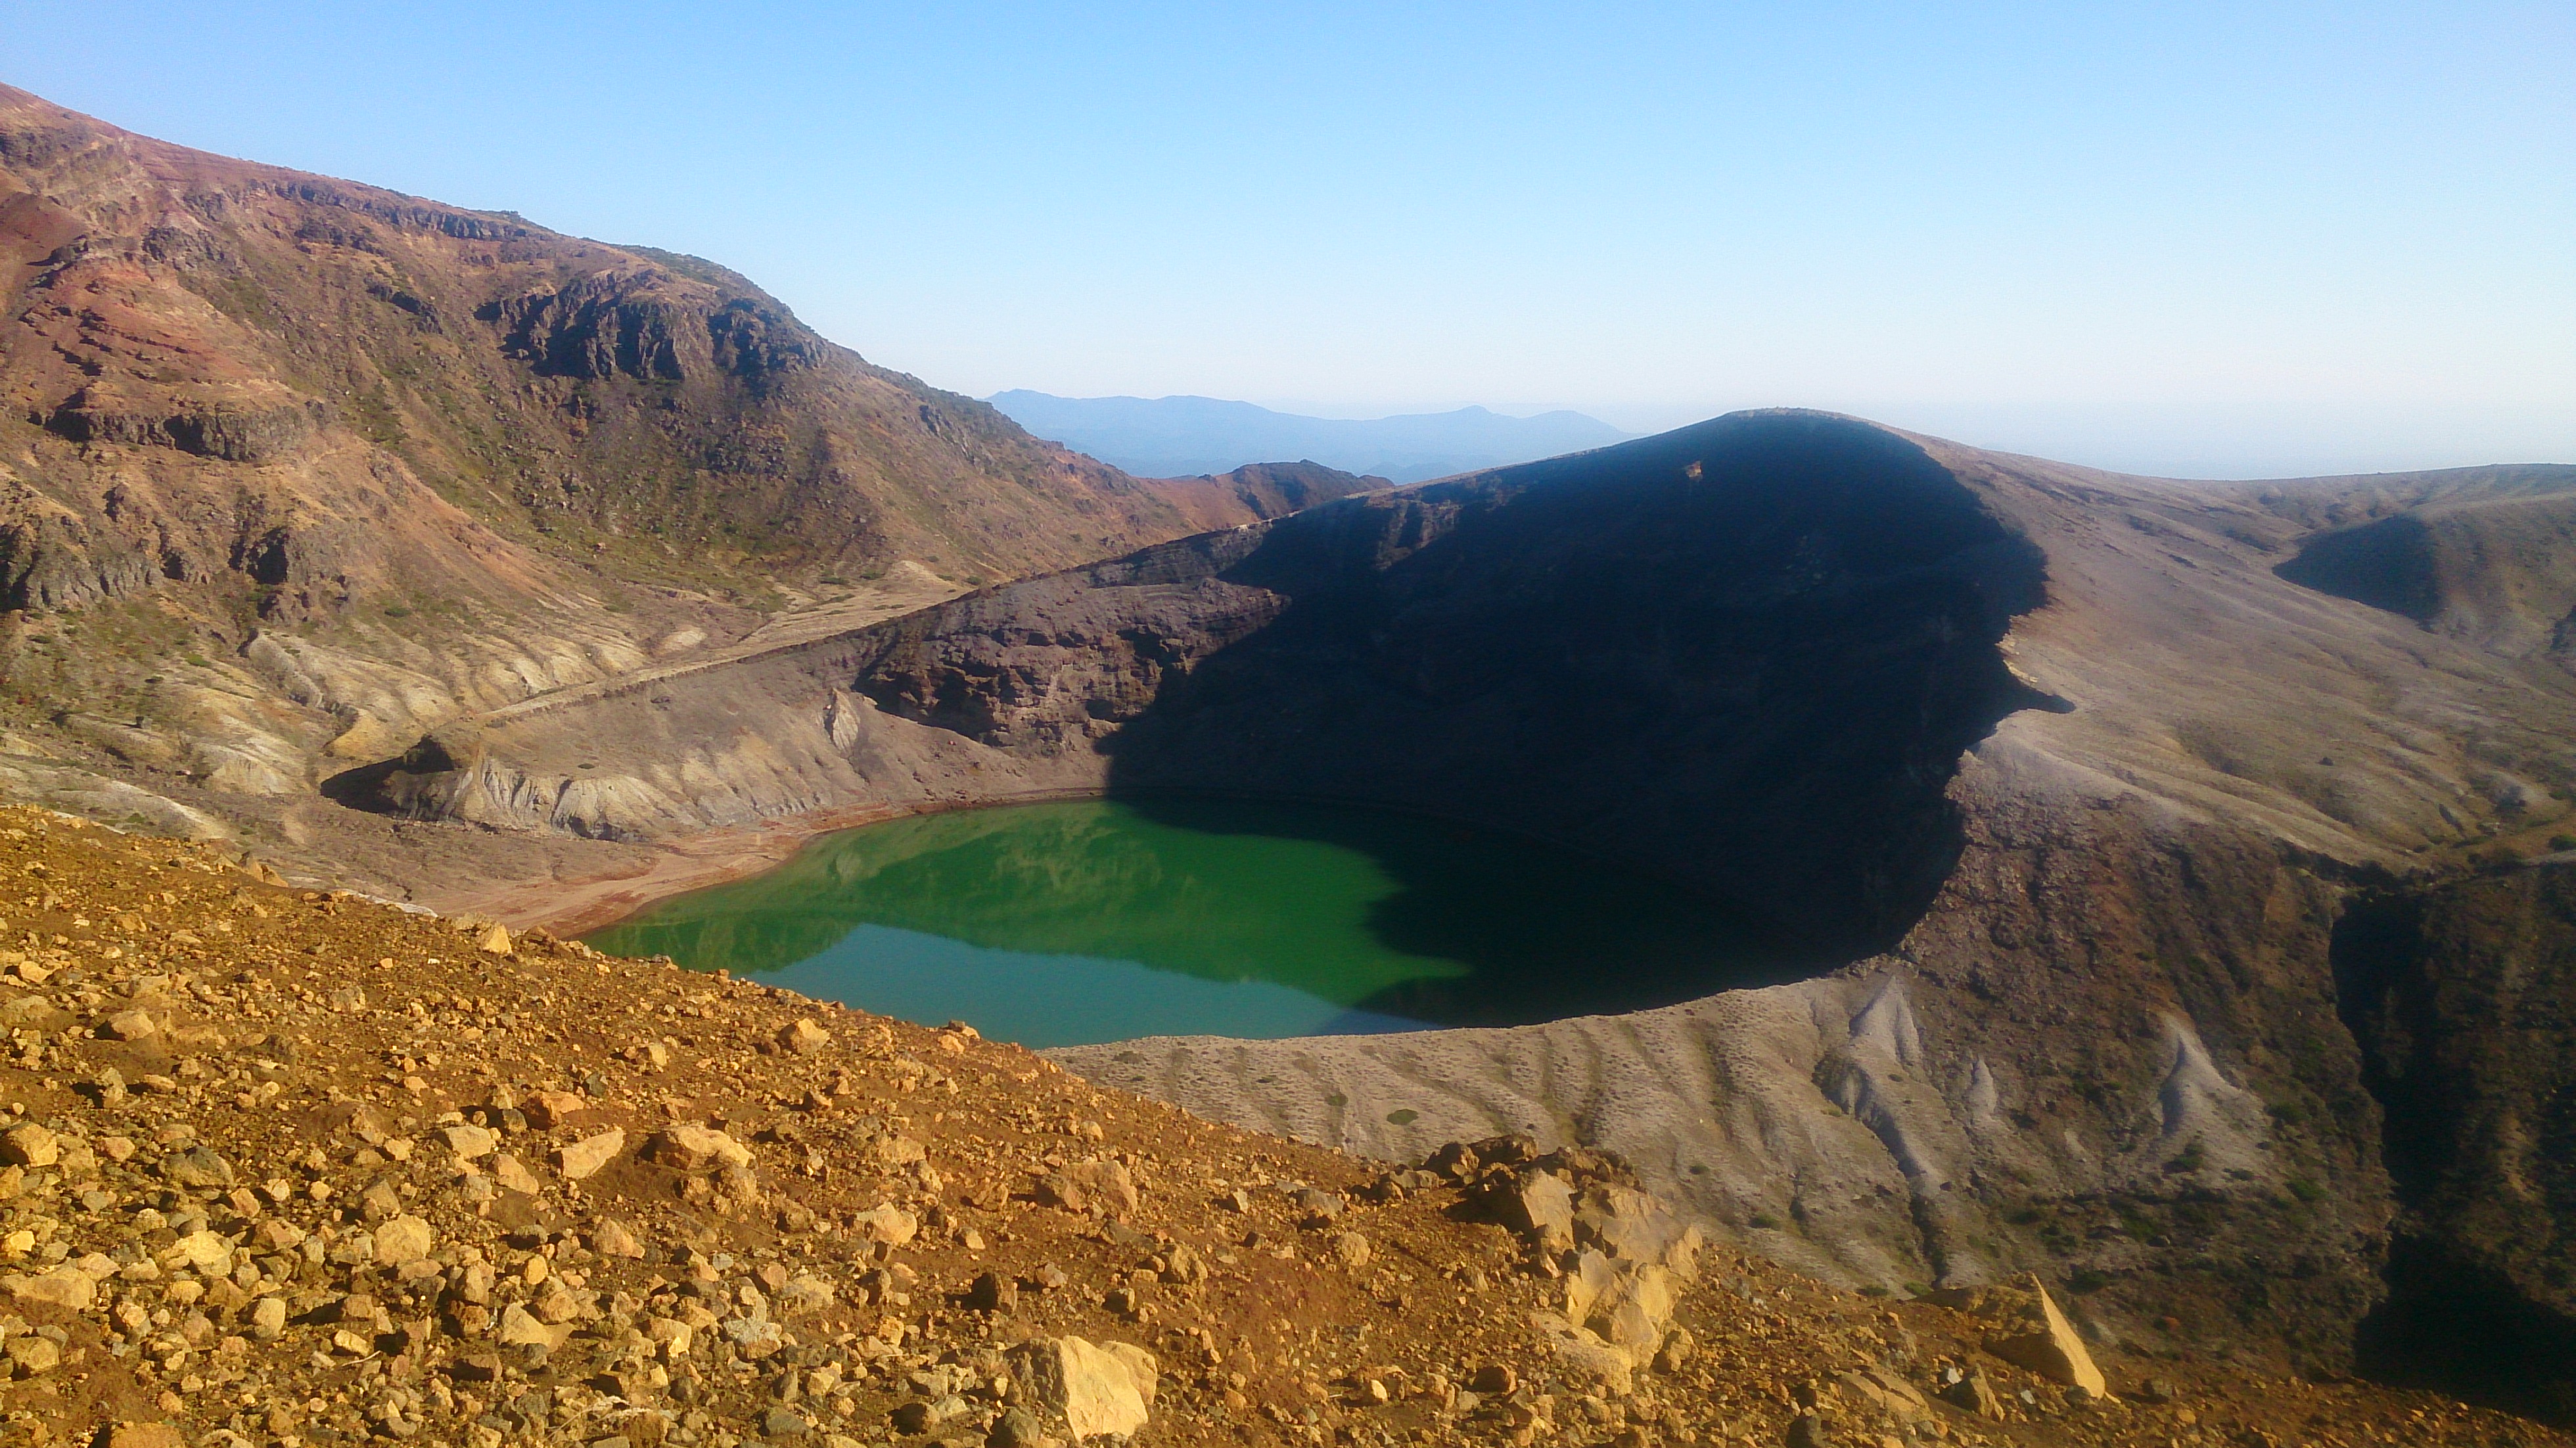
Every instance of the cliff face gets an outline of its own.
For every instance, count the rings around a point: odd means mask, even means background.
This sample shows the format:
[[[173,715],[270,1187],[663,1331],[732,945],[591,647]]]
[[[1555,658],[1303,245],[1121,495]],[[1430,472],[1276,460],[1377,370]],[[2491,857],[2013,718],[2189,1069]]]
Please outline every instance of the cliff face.
[[[2576,872],[2563,859],[2417,890],[2389,890],[2362,901],[2338,923],[2334,944],[2343,1011],[2365,1053],[2365,1080],[2386,1109],[2386,1157],[2401,1208],[2391,1259],[2391,1295],[2363,1332],[2365,1363],[2394,1377],[2441,1383],[2564,1422],[2576,1419]]]
[[[288,819],[326,773],[393,751],[449,717],[734,643],[844,629],[974,587],[1269,514],[1260,489],[1140,480],[1027,435],[989,407],[880,367],[822,339],[747,280],[695,258],[562,236],[507,213],[486,213],[165,145],[0,86],[0,610],[13,615],[0,644],[0,769],[17,789],[71,805],[112,786],[144,791],[157,818],[292,842]],[[1315,497],[1365,484],[1321,474],[1296,480]]]
[[[569,691],[438,732],[371,783],[379,807],[488,825],[650,839],[814,810],[891,811],[1085,791],[1230,790],[1367,800],[1520,829],[1676,876],[1763,913],[1802,979],[1749,991],[1722,980],[1608,984],[1603,1005],[1663,1008],[1494,1031],[1292,1042],[1154,1041],[1062,1052],[1076,1069],[1216,1115],[1392,1158],[1498,1129],[1618,1148],[1659,1184],[1764,1252],[1835,1279],[1893,1287],[1981,1281],[2028,1268],[2077,1284],[2104,1330],[2165,1347],[2281,1342],[2314,1361],[2343,1361],[2376,1300],[2395,1202],[2361,1050],[2339,1016],[2332,932],[2349,892],[2547,833],[2563,813],[2576,687],[2555,664],[2299,585],[2280,567],[2322,531],[2368,519],[2317,516],[2317,489],[2149,483],[1975,451],[1816,414],[1749,414],[1577,457],[1328,506],[960,599],[890,623],[654,683]],[[2571,482],[2563,470],[2519,478],[2374,480],[2377,517],[2474,485],[2543,505]]]

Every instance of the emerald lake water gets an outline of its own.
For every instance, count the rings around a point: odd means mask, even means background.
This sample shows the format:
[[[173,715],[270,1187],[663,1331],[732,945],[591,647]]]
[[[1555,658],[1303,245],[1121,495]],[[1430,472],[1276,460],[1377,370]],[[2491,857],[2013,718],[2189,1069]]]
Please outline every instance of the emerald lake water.
[[[722,969],[878,1013],[934,1024],[962,1018],[987,1036],[1041,1047],[1190,1032],[1262,1037],[1513,1023],[1683,1000],[1716,989],[1782,977],[1737,919],[1695,894],[1518,838],[1362,808],[1177,798],[1050,803],[913,817],[820,838],[775,871],[659,903],[587,939],[602,951],[631,956],[667,954],[691,969]]]

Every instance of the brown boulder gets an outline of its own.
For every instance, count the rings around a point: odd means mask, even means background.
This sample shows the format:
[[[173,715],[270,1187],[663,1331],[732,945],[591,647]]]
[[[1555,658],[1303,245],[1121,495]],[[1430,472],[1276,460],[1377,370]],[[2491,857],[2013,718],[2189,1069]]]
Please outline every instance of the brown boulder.
[[[87,1310],[96,1299],[96,1284],[88,1274],[71,1267],[60,1267],[29,1276],[11,1276],[0,1280],[0,1287],[15,1301],[47,1304],[77,1310]]]
[[[555,1090],[541,1090],[531,1094],[519,1107],[531,1125],[541,1130],[552,1130],[569,1124],[575,1115],[595,1108],[595,1103],[588,1098],[575,1093]]]
[[[1551,1254],[1560,1253],[1574,1244],[1575,1208],[1573,1191],[1565,1179],[1551,1172],[1533,1171],[1514,1178],[1503,1178],[1485,1200],[1486,1207],[1500,1224],[1523,1237],[1536,1250]]]
[[[640,1259],[645,1255],[644,1245],[624,1223],[615,1218],[602,1217],[592,1231],[592,1248],[603,1257],[615,1258]]]
[[[1096,1160],[1073,1164],[1040,1177],[1036,1184],[1036,1196],[1042,1203],[1073,1211],[1099,1210],[1119,1215],[1136,1210],[1141,1198],[1130,1174],[1122,1163]]]
[[[646,1141],[645,1156],[660,1164],[691,1172],[726,1166],[748,1168],[753,1160],[749,1148],[728,1134],[702,1125],[680,1124],[656,1132]]]
[[[1033,1405],[1049,1419],[1063,1423],[1072,1437],[1082,1439],[1100,1435],[1131,1436],[1148,1421],[1159,1375],[1157,1360],[1142,1349],[1126,1343],[1094,1344],[1077,1336],[1033,1339],[1010,1350],[1007,1359],[1014,1382],[1024,1385]]]
[[[2034,1274],[2009,1289],[1991,1289],[1986,1293],[1985,1312],[1998,1323],[1998,1331],[1986,1338],[1985,1347],[1997,1356],[2060,1384],[2084,1389],[2096,1398],[2108,1396],[2107,1383],[2079,1335]]]
[[[29,1167],[40,1168],[54,1166],[60,1160],[60,1149],[56,1135],[47,1128],[31,1123],[24,1123],[0,1134],[0,1162]]]
[[[568,1180],[582,1180],[597,1173],[622,1152],[625,1142],[623,1129],[611,1128],[558,1149],[554,1154],[558,1171]]]

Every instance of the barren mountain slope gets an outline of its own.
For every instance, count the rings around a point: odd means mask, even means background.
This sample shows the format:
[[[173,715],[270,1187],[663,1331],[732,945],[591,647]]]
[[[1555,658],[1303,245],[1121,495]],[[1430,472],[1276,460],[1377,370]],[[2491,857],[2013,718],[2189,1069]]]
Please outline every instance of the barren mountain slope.
[[[1159,488],[1207,531],[1251,521],[1272,518],[1351,494],[1385,489],[1394,486],[1388,478],[1347,473],[1310,461],[1247,464],[1222,474],[1156,480]]]
[[[1029,436],[988,407],[873,365],[818,336],[743,278],[698,259],[565,237],[525,221],[157,143],[0,86],[0,689],[0,770],[19,793],[209,836],[241,826],[292,841],[297,806],[333,770],[396,750],[445,718],[737,641],[886,617],[974,586],[1265,515],[1257,499],[1202,484],[1144,482]]]

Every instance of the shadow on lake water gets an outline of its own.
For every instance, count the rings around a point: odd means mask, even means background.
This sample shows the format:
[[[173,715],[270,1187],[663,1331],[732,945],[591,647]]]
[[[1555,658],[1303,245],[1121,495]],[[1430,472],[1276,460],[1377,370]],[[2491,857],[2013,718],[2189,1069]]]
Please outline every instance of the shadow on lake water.
[[[1508,835],[1365,808],[1204,797],[1151,796],[928,815],[825,837],[766,875],[666,901],[590,939],[624,955],[667,953],[690,967],[763,975],[802,991],[913,1019],[965,1018],[994,1035],[1041,1045],[1190,1031],[1254,1036],[1518,1023],[1667,1003],[1725,988],[1794,977],[1741,921],[1693,893]]]
[[[1509,1025],[1666,1005],[1726,989],[1781,983],[1814,973],[1772,944],[1755,924],[1724,905],[1673,883],[1508,833],[1382,809],[1173,794],[1137,794],[1116,800],[1141,818],[1208,837],[1249,835],[1316,842],[1373,862],[1393,887],[1367,905],[1363,928],[1385,949],[1408,956],[1456,962],[1455,974],[1425,974],[1391,982],[1349,1004],[1369,1011],[1445,1025]]]

